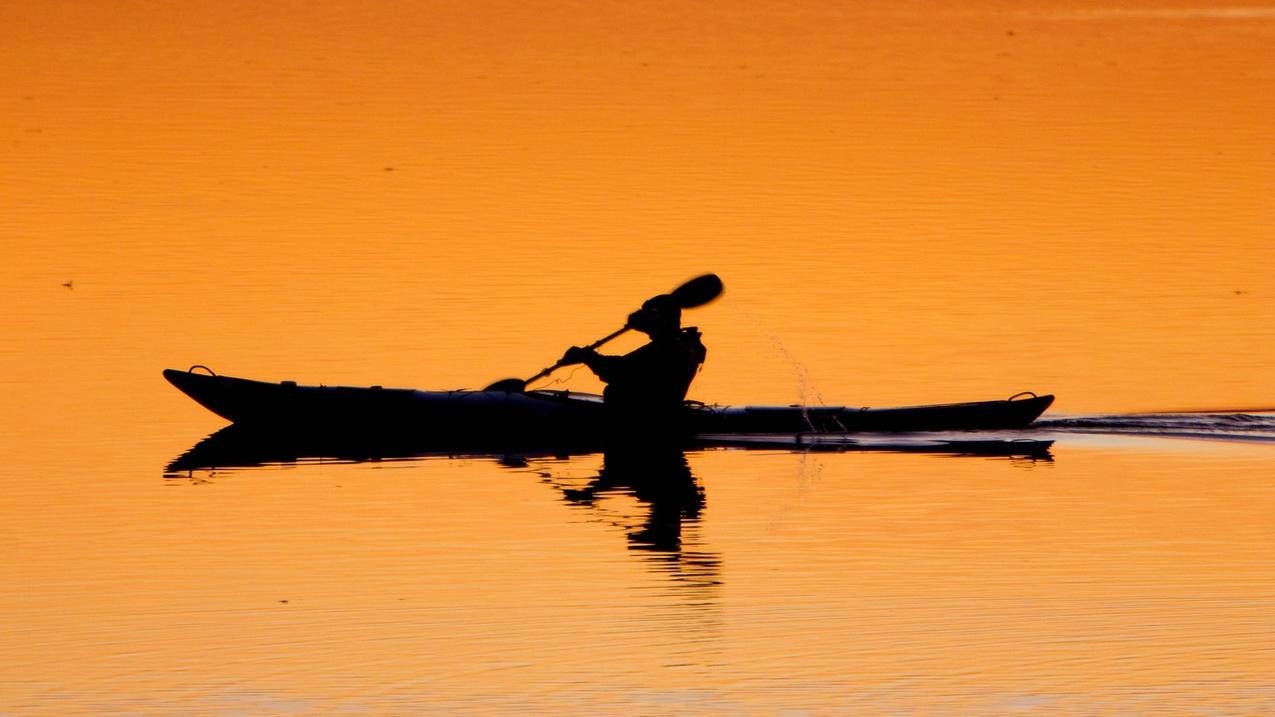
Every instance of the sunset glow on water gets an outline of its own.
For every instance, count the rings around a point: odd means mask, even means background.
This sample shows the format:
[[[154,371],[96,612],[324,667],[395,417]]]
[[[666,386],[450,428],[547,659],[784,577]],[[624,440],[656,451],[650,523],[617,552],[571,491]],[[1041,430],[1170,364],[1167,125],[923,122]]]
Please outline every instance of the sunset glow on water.
[[[0,6],[0,136],[5,158],[0,174],[0,490],[0,714],[1260,714],[1275,711],[1275,576],[1269,516],[1275,508],[1275,396],[1275,7],[1238,3],[689,3],[249,4],[43,2]],[[583,502],[577,495],[605,470],[604,455],[469,456],[366,462],[307,460],[165,472],[166,465],[225,423],[165,384],[159,371],[196,365],[268,381],[454,389],[528,374],[617,327],[644,299],[709,270],[724,278],[726,294],[684,318],[703,332],[709,357],[689,396],[710,403],[882,406],[999,399],[1027,390],[1059,396],[1036,437],[1055,441],[1047,457],[700,449],[685,454],[699,503],[678,503],[674,545],[650,537],[668,518],[659,499],[622,486]],[[598,391],[587,370],[565,370],[553,387]]]

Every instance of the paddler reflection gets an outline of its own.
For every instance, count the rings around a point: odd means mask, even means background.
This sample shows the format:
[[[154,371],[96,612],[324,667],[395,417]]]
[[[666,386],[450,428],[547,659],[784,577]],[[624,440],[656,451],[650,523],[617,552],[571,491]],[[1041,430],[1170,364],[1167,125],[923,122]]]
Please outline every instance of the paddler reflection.
[[[705,506],[705,491],[692,473],[684,453],[674,448],[633,445],[606,450],[598,475],[581,488],[557,485],[567,503],[606,512],[605,499],[610,496],[630,495],[646,507],[645,515],[640,517],[608,515],[624,527],[631,550],[649,551],[654,559],[667,558],[665,568],[679,579],[701,585],[717,583],[720,560],[716,554],[701,550],[692,532],[696,529]]]
[[[704,506],[704,492],[693,477],[684,454],[679,450],[626,448],[606,452],[599,475],[582,488],[562,488],[564,500],[577,505],[595,506],[599,498],[608,494],[627,493],[650,506],[646,520],[641,525],[629,527],[628,538],[634,547],[665,551],[675,551],[681,548],[682,520],[697,521]]]

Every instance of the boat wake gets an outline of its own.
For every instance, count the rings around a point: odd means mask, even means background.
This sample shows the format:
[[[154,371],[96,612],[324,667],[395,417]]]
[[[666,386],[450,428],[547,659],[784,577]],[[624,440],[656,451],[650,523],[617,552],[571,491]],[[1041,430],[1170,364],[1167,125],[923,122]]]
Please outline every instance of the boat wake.
[[[1075,416],[1038,419],[1032,426],[1034,430],[1075,433],[1143,435],[1229,441],[1275,442],[1275,412],[1196,412]]]

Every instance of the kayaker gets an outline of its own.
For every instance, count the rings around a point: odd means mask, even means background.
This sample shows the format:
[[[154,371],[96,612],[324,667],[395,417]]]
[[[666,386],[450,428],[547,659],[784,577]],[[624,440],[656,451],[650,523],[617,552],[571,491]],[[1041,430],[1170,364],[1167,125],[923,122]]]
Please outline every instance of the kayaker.
[[[700,332],[694,327],[681,328],[681,309],[670,295],[660,295],[649,300],[629,316],[627,326],[650,336],[650,342],[627,354],[620,356],[603,355],[592,349],[573,347],[566,351],[561,362],[565,364],[583,363],[605,383],[604,401],[613,420],[652,427],[671,425],[682,413],[684,400],[690,385],[706,357],[706,349],[700,338]]]

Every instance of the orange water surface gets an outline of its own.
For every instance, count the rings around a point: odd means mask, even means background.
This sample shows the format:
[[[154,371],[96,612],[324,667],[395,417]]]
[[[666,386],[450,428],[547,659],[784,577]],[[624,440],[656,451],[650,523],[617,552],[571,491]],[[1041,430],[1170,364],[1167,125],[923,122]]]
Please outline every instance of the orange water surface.
[[[685,714],[1111,714],[1275,712],[1275,542],[1275,452],[1268,443],[1080,438],[1059,441],[1050,460],[920,455],[702,451],[687,456],[705,503],[672,549],[634,542],[651,506],[620,490],[587,507],[563,498],[599,472],[600,456],[293,464],[163,477],[163,465],[222,423],[162,382],[160,369],[200,363],[232,375],[314,383],[459,388],[530,373],[616,327],[641,300],[707,270],[725,279],[725,297],[685,317],[703,330],[710,357],[690,397],[726,403],[905,404],[999,398],[1024,390],[1057,393],[1059,413],[1275,408],[1275,6],[1242,2],[735,2],[211,3],[125,1],[0,3],[0,457],[0,714]],[[556,385],[596,390],[583,370]]]

